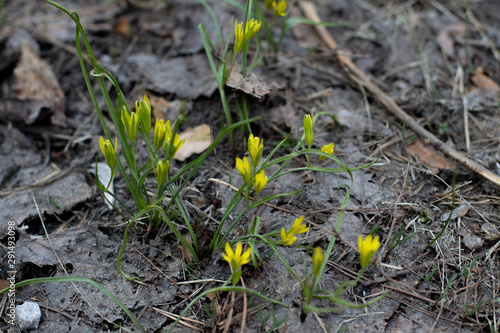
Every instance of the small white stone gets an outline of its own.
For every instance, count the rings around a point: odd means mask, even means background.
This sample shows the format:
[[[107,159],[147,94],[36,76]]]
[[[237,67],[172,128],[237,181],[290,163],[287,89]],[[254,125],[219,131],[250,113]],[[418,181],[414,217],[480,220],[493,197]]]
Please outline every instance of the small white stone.
[[[37,329],[41,318],[41,311],[39,305],[36,303],[27,301],[21,305],[16,306],[16,319],[19,329],[22,330]]]

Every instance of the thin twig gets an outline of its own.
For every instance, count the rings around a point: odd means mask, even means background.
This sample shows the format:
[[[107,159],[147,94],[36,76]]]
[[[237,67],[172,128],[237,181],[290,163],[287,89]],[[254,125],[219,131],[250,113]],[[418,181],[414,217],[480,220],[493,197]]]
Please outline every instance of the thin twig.
[[[429,142],[443,153],[463,165],[499,186],[500,186],[500,177],[448,145],[443,142],[433,134],[424,128],[416,121],[400,108],[390,96],[384,92],[367,77],[343,52],[339,52],[338,46],[336,42],[325,27],[321,25],[315,25],[316,31],[323,41],[331,50],[348,78],[355,87],[362,86],[377,100],[383,105],[395,116],[413,130],[420,136]],[[300,0],[299,4],[305,13],[307,18],[318,23],[321,22],[314,5],[310,1]]]

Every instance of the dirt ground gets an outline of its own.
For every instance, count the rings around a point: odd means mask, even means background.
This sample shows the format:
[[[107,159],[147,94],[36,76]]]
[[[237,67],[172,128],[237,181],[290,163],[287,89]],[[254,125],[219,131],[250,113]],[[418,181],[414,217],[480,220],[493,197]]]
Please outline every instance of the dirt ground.
[[[245,332],[498,332],[500,323],[499,301],[500,191],[500,149],[500,1],[490,0],[408,0],[315,0],[309,3],[289,0],[290,15],[306,17],[312,8],[323,22],[341,22],[340,26],[326,28],[326,37],[309,25],[297,25],[288,32],[276,57],[267,53],[248,81],[228,85],[225,92],[232,101],[246,93],[250,102],[250,116],[261,117],[250,126],[254,134],[264,139],[264,157],[289,133],[291,144],[276,153],[278,157],[292,152],[304,114],[328,111],[336,120],[321,116],[315,126],[315,146],[335,142],[335,155],[351,168],[379,159],[372,166],[353,173],[353,183],[346,173],[291,173],[266,186],[265,196],[301,190],[297,195],[270,201],[275,207],[261,207],[262,233],[291,227],[294,217],[287,212],[303,215],[317,225],[297,242],[304,247],[284,247],[280,249],[291,267],[303,278],[311,266],[311,247],[327,247],[330,236],[322,229],[333,230],[349,185],[350,195],[336,244],[320,283],[322,289],[335,291],[342,282],[354,279],[360,268],[356,239],[376,228],[383,245],[359,284],[342,296],[352,303],[362,304],[387,291],[387,297],[364,309],[343,308],[336,312],[301,316],[302,296],[300,285],[277,257],[262,245],[260,254],[267,258],[257,269],[245,264],[242,277],[248,287],[286,305],[282,307],[258,298],[249,298]],[[0,186],[1,288],[7,287],[7,225],[10,220],[16,222],[16,281],[51,276],[76,276],[98,280],[133,312],[147,332],[166,332],[188,303],[186,295],[192,297],[227,280],[231,272],[219,252],[211,258],[201,252],[199,265],[185,265],[179,241],[165,228],[152,238],[142,225],[130,232],[122,264],[123,271],[139,279],[139,283],[126,280],[117,270],[116,262],[126,224],[123,217],[107,207],[92,175],[94,156],[104,161],[98,145],[102,130],[87,90],[75,50],[75,25],[68,16],[41,0],[2,1],[0,35]],[[116,76],[129,102],[148,94],[155,114],[174,121],[184,105],[187,118],[180,132],[206,123],[217,136],[225,120],[216,84],[208,63],[197,24],[203,23],[212,34],[215,28],[208,11],[196,0],[144,1],[108,1],[81,0],[59,2],[78,13],[98,61]],[[85,283],[58,282],[25,286],[16,290],[16,305],[31,300],[41,305],[42,317],[37,332],[107,332],[138,331],[132,322],[118,306],[98,290]],[[191,180],[182,197],[193,224],[198,228],[200,247],[205,252],[234,191],[210,178],[241,185],[229,140],[224,138]],[[222,332],[228,315],[229,292],[204,298],[188,312],[189,324],[177,324],[175,332]],[[231,17],[242,19],[245,14],[228,2],[210,0],[225,37],[231,36]],[[228,331],[241,331],[243,296],[237,296]],[[116,195],[128,204],[134,203],[120,174],[114,181]],[[5,294],[0,304],[0,331],[20,331],[8,325]],[[228,238],[243,234],[251,221],[250,213],[238,221]],[[492,173],[493,179],[454,157],[453,151]],[[390,99],[414,124],[404,121],[384,101]],[[247,146],[237,139],[236,156],[244,156]],[[433,134],[441,146],[418,130],[417,126]],[[208,315],[211,304],[219,307],[217,315]],[[295,159],[293,166],[305,166],[305,159]],[[327,42],[329,35],[338,44],[338,50]],[[330,306],[329,302],[317,300],[315,306]],[[186,162],[175,161],[174,168],[181,168]],[[364,74],[360,79],[352,66]],[[153,177],[145,183],[153,187]],[[429,247],[442,229],[442,235]],[[398,239],[402,243],[389,249]],[[106,110],[102,97],[99,105]]]

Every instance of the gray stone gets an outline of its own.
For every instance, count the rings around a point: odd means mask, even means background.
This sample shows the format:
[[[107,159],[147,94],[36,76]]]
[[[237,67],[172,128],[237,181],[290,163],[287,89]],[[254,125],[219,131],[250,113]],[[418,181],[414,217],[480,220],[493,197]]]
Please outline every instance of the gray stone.
[[[16,306],[16,320],[20,330],[37,329],[41,318],[41,312],[40,308],[38,304],[33,302],[26,302],[21,305]]]

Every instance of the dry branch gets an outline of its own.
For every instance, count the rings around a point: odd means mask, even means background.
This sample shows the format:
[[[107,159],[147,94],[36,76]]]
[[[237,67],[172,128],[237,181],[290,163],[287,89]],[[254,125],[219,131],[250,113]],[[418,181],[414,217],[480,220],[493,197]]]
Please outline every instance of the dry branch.
[[[356,87],[362,87],[371,94],[373,98],[383,105],[395,116],[413,130],[420,136],[449,157],[475,172],[479,174],[483,177],[499,186],[500,186],[500,177],[453,148],[448,146],[433,134],[421,126],[411,117],[400,108],[389,95],[384,92],[376,85],[360,70],[356,66],[344,53],[340,52],[336,42],[324,26],[316,25],[315,30],[326,45],[333,53],[351,84]],[[302,0],[299,4],[308,19],[317,22],[321,22],[315,7],[311,2]]]

